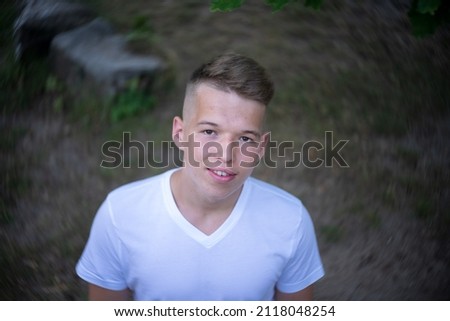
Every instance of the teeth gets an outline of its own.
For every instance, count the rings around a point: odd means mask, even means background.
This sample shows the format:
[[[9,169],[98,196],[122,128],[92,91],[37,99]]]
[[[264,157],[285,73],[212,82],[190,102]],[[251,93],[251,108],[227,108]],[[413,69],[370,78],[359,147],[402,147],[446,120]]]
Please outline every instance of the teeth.
[[[213,172],[220,176],[229,176],[226,172],[222,171],[218,170],[220,171],[215,171]]]

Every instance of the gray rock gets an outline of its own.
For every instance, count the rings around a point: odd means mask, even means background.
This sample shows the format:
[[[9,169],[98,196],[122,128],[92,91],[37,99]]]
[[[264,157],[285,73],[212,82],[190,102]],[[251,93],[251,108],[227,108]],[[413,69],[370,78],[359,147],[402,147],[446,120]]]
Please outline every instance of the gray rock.
[[[104,99],[110,98],[126,88],[130,80],[138,78],[141,89],[150,89],[158,73],[164,71],[165,65],[161,59],[151,56],[141,56],[130,52],[127,48],[126,38],[122,35],[115,33],[111,25],[101,18],[97,18],[92,22],[74,30],[60,34],[52,41],[50,52],[50,59],[56,75],[65,80],[68,87],[73,93],[94,96]]]
[[[15,50],[17,59],[21,59],[29,53],[35,52],[42,53],[47,53],[52,39],[58,34],[75,28],[92,21],[96,16],[93,11],[82,5],[68,0],[25,0],[22,4],[23,9],[14,24],[14,37],[16,46]]]

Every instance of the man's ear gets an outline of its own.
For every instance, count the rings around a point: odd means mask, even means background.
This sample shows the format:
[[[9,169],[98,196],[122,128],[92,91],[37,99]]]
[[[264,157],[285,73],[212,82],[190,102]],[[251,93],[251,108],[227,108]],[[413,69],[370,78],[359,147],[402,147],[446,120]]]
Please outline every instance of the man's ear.
[[[181,149],[181,147],[180,142],[184,140],[183,133],[183,121],[180,117],[176,116],[173,120],[172,133],[172,138],[176,146]]]

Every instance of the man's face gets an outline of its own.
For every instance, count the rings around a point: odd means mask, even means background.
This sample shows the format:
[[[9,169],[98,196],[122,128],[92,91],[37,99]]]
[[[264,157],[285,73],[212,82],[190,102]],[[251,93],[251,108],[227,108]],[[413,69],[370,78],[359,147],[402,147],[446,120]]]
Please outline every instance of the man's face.
[[[178,141],[180,148],[184,153],[184,169],[192,180],[201,191],[217,198],[225,198],[239,191],[244,182],[250,175],[264,153],[264,141],[267,135],[262,133],[262,129],[264,118],[265,106],[259,102],[243,98],[236,93],[223,91],[206,84],[201,84],[187,94],[184,107],[184,121],[177,117],[174,119],[173,134],[174,140]]]

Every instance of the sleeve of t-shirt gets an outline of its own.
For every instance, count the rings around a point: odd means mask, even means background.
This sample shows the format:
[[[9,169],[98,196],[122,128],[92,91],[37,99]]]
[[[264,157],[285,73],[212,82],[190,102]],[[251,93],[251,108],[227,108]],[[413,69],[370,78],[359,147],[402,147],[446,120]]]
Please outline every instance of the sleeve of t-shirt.
[[[79,277],[90,283],[111,290],[122,290],[127,288],[124,272],[122,265],[123,248],[119,237],[118,237],[113,215],[108,198],[102,204],[97,212],[91,228],[89,238],[81,257],[76,266],[76,271]]]
[[[286,265],[278,282],[277,283],[277,289],[282,292],[287,293],[293,293],[302,290],[315,282],[324,276],[324,271],[319,252],[316,238],[313,223],[306,209],[303,207],[302,215],[297,232],[297,239],[294,245],[291,257]]]

